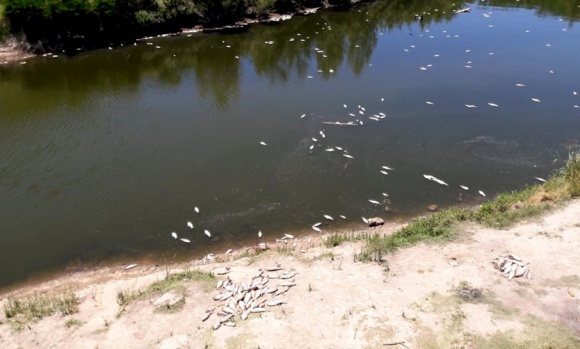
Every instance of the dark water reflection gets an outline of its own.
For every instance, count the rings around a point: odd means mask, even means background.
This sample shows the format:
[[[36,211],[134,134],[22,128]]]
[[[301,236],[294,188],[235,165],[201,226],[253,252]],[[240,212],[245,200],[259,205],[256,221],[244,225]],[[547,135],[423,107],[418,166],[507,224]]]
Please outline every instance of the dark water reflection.
[[[284,232],[308,230],[326,214],[348,218],[324,223],[323,230],[332,230],[361,223],[360,217],[379,215],[393,221],[424,213],[427,204],[454,205],[462,184],[471,187],[464,195],[464,204],[477,204],[486,199],[476,193],[482,189],[490,197],[500,191],[521,188],[560,165],[553,162],[580,138],[580,86],[580,33],[575,25],[580,4],[568,1],[455,3],[448,1],[380,1],[345,11],[324,11],[276,25],[252,26],[246,34],[207,34],[147,40],[135,46],[63,56],[35,58],[24,65],[0,65],[0,285],[6,285],[69,265],[93,264],[104,259],[134,259],[176,260],[254,242],[259,229],[271,240]],[[423,179],[425,172],[447,181],[449,189]],[[172,230],[193,242],[189,245],[171,239]],[[332,126],[325,122],[362,122],[361,126]],[[452,10],[471,6],[471,14],[455,14]],[[388,176],[380,173],[383,165],[395,168]],[[353,160],[345,156],[333,146],[346,149]],[[203,235],[203,229],[213,232],[213,240]],[[385,113],[380,122],[368,118]],[[186,228],[186,221],[193,221],[195,230]]]

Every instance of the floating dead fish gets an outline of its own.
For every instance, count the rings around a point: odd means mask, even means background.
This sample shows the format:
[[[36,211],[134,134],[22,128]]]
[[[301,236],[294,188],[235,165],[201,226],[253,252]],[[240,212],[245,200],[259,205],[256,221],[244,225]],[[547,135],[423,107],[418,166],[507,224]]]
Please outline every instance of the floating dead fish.
[[[483,191],[479,190],[478,192],[480,195],[485,197],[486,195]]]
[[[467,191],[468,190],[470,189],[466,186],[460,185],[460,189],[461,188]]]
[[[498,107],[498,105],[494,103],[489,103],[487,104],[493,107]]]
[[[381,203],[375,200],[368,200],[370,203],[378,205],[379,204]]]
[[[300,117],[300,118],[304,118],[306,115],[307,114],[302,114]]]
[[[328,148],[326,149],[325,150],[325,151],[330,152],[332,152],[336,150],[333,148]]]
[[[312,229],[318,232],[321,232],[321,229],[319,227],[313,226],[312,225]]]
[[[394,171],[394,169],[387,166],[380,166],[384,169],[390,171]]]
[[[199,213],[200,211],[198,207],[195,207],[194,209],[196,213]]]
[[[519,87],[525,87],[526,85],[519,83],[517,83],[516,86]]]
[[[431,105],[435,104],[434,103],[430,101],[426,101],[426,104]]]
[[[342,215],[339,216],[343,219],[346,219],[346,216]]]
[[[328,220],[334,220],[333,217],[332,217],[328,215],[324,215],[324,218]]]
[[[183,242],[188,243],[192,242],[188,239],[182,238],[180,240]]]
[[[539,99],[535,98],[531,98],[531,100],[534,102],[540,103],[541,101]]]
[[[294,236],[290,234],[284,234],[284,238],[290,239],[294,239]]]
[[[322,138],[325,138],[326,137],[323,131],[319,131],[320,134]]]
[[[311,227],[318,227],[323,223],[319,222],[315,224]]]
[[[367,224],[369,223],[368,219],[364,218],[366,217],[361,217],[364,223]]]
[[[260,144],[264,146],[268,146],[267,145],[265,142],[261,141]]]
[[[468,108],[477,108],[477,106],[475,105],[466,104],[465,106]]]
[[[353,159],[354,157],[348,154],[343,154],[344,157],[348,158]]]
[[[137,266],[139,265],[137,264],[129,264],[131,265],[127,265],[125,268],[125,270],[128,270],[136,267]]]
[[[208,237],[211,237],[211,233],[207,230],[204,230],[204,234]]]
[[[546,180],[542,178],[536,177],[533,178],[535,179],[542,182],[546,182]]]
[[[386,171],[381,170],[380,173],[384,175],[388,175],[389,173]]]
[[[424,174],[423,177],[429,180],[434,181],[439,184],[447,186],[449,185],[445,182],[433,176]]]
[[[313,150],[314,149],[314,145],[312,145],[308,148],[311,150]]]
[[[313,142],[316,142],[319,141],[315,138],[311,138]]]
[[[188,220],[187,225],[190,229],[194,229],[194,227],[192,223],[193,222],[189,222]]]

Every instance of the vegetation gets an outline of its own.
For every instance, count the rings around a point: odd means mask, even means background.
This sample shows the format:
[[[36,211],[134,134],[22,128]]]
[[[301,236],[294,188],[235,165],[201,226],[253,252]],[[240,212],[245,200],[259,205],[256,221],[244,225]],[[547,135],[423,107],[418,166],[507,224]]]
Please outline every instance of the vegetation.
[[[9,298],[4,306],[4,314],[16,331],[22,330],[25,325],[31,322],[35,322],[45,317],[58,313],[65,316],[78,312],[78,300],[75,294],[70,289],[60,296],[47,296],[35,294],[34,296],[23,300]]]
[[[476,222],[486,226],[503,228],[523,218],[532,216],[550,209],[556,204],[567,199],[580,196],[580,153],[571,151],[565,165],[555,175],[543,184],[529,187],[524,190],[501,194],[493,200],[473,209],[463,209],[453,208],[437,212],[431,215],[416,220],[391,235],[386,235],[363,233],[339,233],[331,235],[326,241],[326,247],[336,246],[345,241],[365,240],[366,244],[359,255],[359,260],[380,262],[383,256],[397,249],[420,242],[430,242],[446,240],[453,236],[454,229],[460,222]]]
[[[193,270],[187,269],[181,272],[172,274],[167,273],[164,279],[155,282],[150,285],[144,290],[135,292],[129,289],[117,290],[117,302],[121,307],[125,306],[135,299],[140,299],[156,294],[164,293],[173,290],[183,292],[185,289],[184,282],[189,281],[195,281],[204,283],[208,286],[208,290],[213,287],[217,277],[212,273],[199,270]]]

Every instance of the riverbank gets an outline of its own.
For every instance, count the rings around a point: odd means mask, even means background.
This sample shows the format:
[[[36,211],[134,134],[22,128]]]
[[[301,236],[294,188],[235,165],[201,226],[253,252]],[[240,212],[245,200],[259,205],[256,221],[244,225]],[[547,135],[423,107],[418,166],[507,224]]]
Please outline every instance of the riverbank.
[[[333,1],[323,1],[315,0],[289,3],[282,1],[273,1],[237,2],[227,3],[217,2],[212,5],[194,4],[184,0],[179,4],[164,1],[148,5],[144,3],[132,6],[114,3],[103,5],[85,4],[79,8],[60,9],[60,4],[24,4],[9,1],[0,11],[0,27],[3,33],[0,37],[0,63],[4,64],[38,55],[55,53],[74,54],[83,51],[114,46],[124,46],[154,37],[173,36],[201,32],[237,32],[246,30],[249,25],[258,23],[267,24],[274,24],[291,19],[295,15],[308,15],[316,12],[320,9],[347,8],[366,2],[361,0]],[[49,9],[33,11],[36,6],[48,6]],[[45,13],[51,12],[55,14],[45,18]],[[109,10],[103,7],[112,6]]]
[[[38,321],[18,324],[4,313],[0,319],[0,342],[3,348],[29,347],[41,342],[45,347],[108,348],[239,348],[266,347],[287,348],[299,346],[377,348],[386,343],[400,343],[412,348],[442,348],[457,345],[470,348],[500,347],[569,348],[580,346],[580,281],[575,268],[580,262],[577,251],[580,246],[580,201],[574,200],[546,215],[525,220],[507,230],[486,228],[472,223],[462,223],[455,228],[454,238],[447,243],[426,243],[403,249],[383,258],[381,263],[360,263],[357,257],[366,245],[364,241],[344,241],[332,247],[330,234],[290,239],[263,252],[250,250],[220,257],[220,262],[196,262],[169,266],[139,265],[129,269],[125,265],[69,275],[39,285],[29,286],[2,296],[3,306],[7,305],[7,299],[23,299],[30,296],[43,297],[74,293],[76,302],[67,315],[55,314]],[[266,313],[251,313],[245,322],[236,315],[233,328],[225,326],[213,331],[219,309],[207,321],[202,322],[207,310],[215,307],[215,283],[228,277],[237,282],[250,282],[257,271],[277,265],[297,273],[294,278],[296,285],[277,298],[288,302],[280,306],[266,307]],[[499,255],[514,253],[527,262],[534,277],[508,280],[492,263]],[[361,230],[357,234],[393,235],[401,226],[386,226]],[[267,285],[272,287],[285,281],[270,279]],[[174,303],[158,306],[165,298]],[[177,278],[166,276],[180,272]]]

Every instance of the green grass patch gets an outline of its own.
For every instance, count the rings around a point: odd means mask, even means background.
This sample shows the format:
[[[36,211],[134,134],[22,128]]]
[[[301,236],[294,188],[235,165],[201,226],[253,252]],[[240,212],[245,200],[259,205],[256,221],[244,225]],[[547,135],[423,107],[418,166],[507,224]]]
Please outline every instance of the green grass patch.
[[[35,294],[34,296],[24,299],[18,299],[8,298],[7,302],[4,306],[4,315],[15,331],[19,331],[23,329],[24,325],[38,321],[45,317],[50,316],[56,313],[60,313],[63,317],[78,312],[78,299],[72,291],[69,290],[58,296],[48,296]]]
[[[74,318],[70,318],[66,320],[65,325],[68,328],[75,327],[79,327],[84,323],[79,320]]]
[[[140,299],[167,292],[172,290],[180,292],[184,292],[186,282],[198,282],[202,283],[207,291],[212,290],[218,278],[212,273],[199,270],[193,270],[187,269],[178,273],[167,273],[164,279],[156,281],[143,290],[135,292],[130,289],[121,289],[117,291],[117,303],[123,307],[127,305],[133,300]]]

